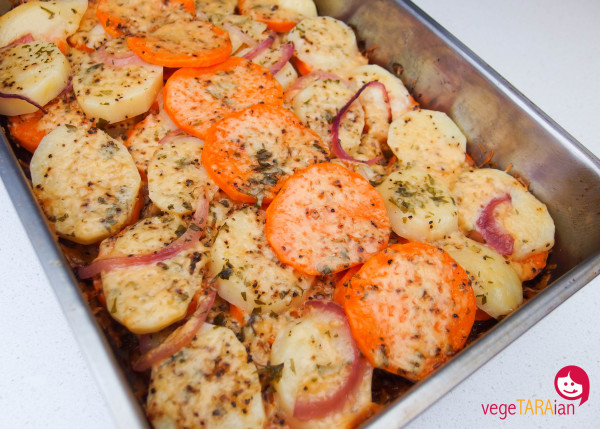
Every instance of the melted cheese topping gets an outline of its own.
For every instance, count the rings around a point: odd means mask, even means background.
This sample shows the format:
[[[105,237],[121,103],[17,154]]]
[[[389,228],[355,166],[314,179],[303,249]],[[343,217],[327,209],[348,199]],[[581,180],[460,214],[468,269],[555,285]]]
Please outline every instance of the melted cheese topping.
[[[161,147],[160,141],[164,137],[171,131],[177,130],[177,126],[171,120],[166,113],[161,112],[158,114],[150,114],[140,122],[135,127],[125,143],[139,171],[148,174],[148,168],[155,151]]]
[[[61,0],[59,1],[30,1],[21,4],[0,17],[0,46],[4,46],[28,34],[32,35],[35,40],[60,41],[76,31],[84,13],[88,6],[88,0]]]
[[[130,155],[122,144],[113,140],[105,133],[95,128],[78,128],[72,125],[61,125],[44,137],[34,154],[30,166],[34,191],[48,219],[52,222],[57,233],[71,241],[84,244],[95,243],[117,232],[130,220],[141,183],[141,179]]]
[[[195,4],[196,14],[198,15],[201,13],[212,15],[212,14],[229,15],[233,15],[235,11],[237,4],[237,0],[195,0]]]
[[[243,14],[248,15],[260,21],[271,21],[298,22],[307,17],[316,17],[317,13],[316,6],[312,0],[243,0],[238,2]]]
[[[369,329],[371,338],[376,338],[377,327],[394,323],[396,335],[381,343],[375,342],[368,345],[374,361],[374,366],[381,368],[397,368],[400,375],[416,380],[431,372],[457,351],[454,347],[460,347],[466,338],[451,337],[451,330],[458,317],[453,312],[461,313],[464,309],[454,309],[460,302],[455,297],[451,284],[454,273],[448,271],[447,262],[440,256],[417,252],[408,257],[402,255],[398,257],[395,251],[389,248],[385,252],[379,253],[379,258],[389,258],[386,265],[380,269],[386,273],[373,272],[370,279],[365,279],[369,286],[353,288],[352,280],[347,294],[360,294],[366,309],[377,309],[377,312],[369,312],[369,326],[364,325],[362,329]],[[349,321],[358,323],[354,316]],[[466,293],[472,293],[470,289]]]
[[[202,288],[202,269],[208,260],[207,249],[199,243],[192,248],[181,252],[174,257],[158,263],[112,270],[102,273],[102,285],[108,309],[112,317],[124,325],[132,332],[139,334],[156,332],[183,318],[195,293]],[[161,248],[176,238],[186,229],[179,217],[167,216],[147,218],[126,229],[116,236],[102,242],[100,250],[99,258],[117,256],[146,254]]]
[[[229,40],[228,33],[221,31],[208,21],[180,21],[163,25],[153,32],[147,35],[152,38],[153,44],[153,48],[158,51],[163,50],[167,52],[174,52],[178,54],[193,56],[199,55],[196,52],[202,52],[206,50],[217,50],[229,44]]]
[[[246,208],[232,214],[220,230],[211,250],[211,260],[209,268],[209,278],[215,278],[219,295],[227,301],[242,309],[246,313],[280,313],[291,308],[301,300],[305,292],[312,284],[314,277],[302,274],[290,267],[279,262],[266,240],[264,230],[264,212]]]
[[[148,188],[150,198],[161,210],[180,215],[193,213],[196,209],[199,197],[205,193],[210,199],[218,189],[200,162],[202,150],[203,140],[188,136],[181,136],[160,147],[154,154],[148,168]]]
[[[193,427],[251,429],[263,427],[266,418],[261,398],[261,388],[256,367],[249,360],[245,349],[232,332],[226,328],[204,324],[190,344],[167,360],[153,367],[147,404],[147,414],[155,428]]]
[[[277,236],[277,244],[280,248],[279,258],[302,268],[304,272],[316,275],[324,275],[339,272],[363,262],[387,246],[391,226],[381,196],[361,177],[342,167],[331,165],[327,166],[323,163],[314,165],[297,173],[288,180],[268,209],[273,211],[274,215],[268,218],[267,234],[271,233],[275,236],[285,233],[285,240]],[[328,169],[327,174],[321,176],[319,172],[321,168]]]
[[[67,55],[74,75],[74,95],[50,104],[36,127],[49,132],[31,160],[32,182],[43,209],[59,235],[77,243],[101,243],[99,257],[149,254],[168,245],[186,230],[181,215],[193,213],[200,193],[211,198],[204,242],[159,263],[113,270],[100,274],[109,314],[133,333],[164,337],[188,312],[207,275],[220,295],[208,318],[218,324],[219,313],[235,331],[205,324],[187,347],[153,367],[146,411],[154,427],[257,428],[272,425],[306,428],[353,428],[372,411],[370,366],[342,410],[304,423],[293,418],[295,400],[304,395],[322,397],[335,390],[347,375],[352,342],[334,316],[308,311],[298,318],[307,299],[332,300],[335,277],[329,274],[366,261],[389,241],[389,222],[396,234],[414,241],[436,241],[467,270],[479,307],[494,317],[504,316],[522,303],[522,288],[518,276],[502,256],[456,231],[472,232],[483,207],[493,198],[509,192],[513,205],[501,204],[494,216],[515,239],[515,258],[524,258],[553,246],[554,225],[545,207],[507,174],[494,170],[465,171],[466,138],[444,113],[412,109],[416,104],[398,77],[372,64],[359,52],[353,30],[343,22],[327,17],[317,17],[313,0],[195,0],[197,22],[185,8],[185,1],[123,0],[102,2],[118,23],[97,22],[95,1],[83,16],[88,0],[25,2],[0,18],[0,47],[30,32],[38,39],[60,42],[78,30],[68,41],[77,47]],[[143,36],[148,33],[167,36],[160,46],[172,49],[177,46],[189,53],[199,45],[212,49],[227,39],[209,34],[208,21],[227,31],[235,53],[241,56],[273,34],[266,25],[251,18],[300,22],[287,34],[277,35],[273,44],[252,60],[265,68],[279,62],[281,42],[294,42],[294,63],[302,70],[335,72],[341,79],[325,79],[318,73],[285,96],[296,115],[329,145],[331,141],[331,125],[339,111],[366,82],[379,81],[385,85],[390,103],[384,102],[380,88],[368,88],[345,114],[339,129],[340,144],[352,157],[365,160],[379,156],[386,142],[399,160],[387,166],[336,161],[378,185],[390,222],[382,205],[360,199],[372,187],[353,178],[344,183],[311,176],[295,189],[276,232],[290,236],[299,258],[315,258],[314,278],[280,262],[265,238],[265,211],[231,201],[212,182],[200,162],[203,141],[185,136],[160,140],[177,127],[163,110],[140,121],[131,134],[126,133],[157,99],[163,84],[163,68],[139,63],[117,67],[91,50],[103,47],[109,55],[124,57],[130,52],[123,37],[114,39],[104,31]],[[436,368],[464,345],[448,334],[458,319],[458,302],[446,286],[452,283],[440,262],[421,255],[407,261],[388,261],[390,272],[369,278],[361,299],[372,300],[377,280],[384,283],[374,302],[380,310],[368,327],[375,338],[390,321],[405,324],[386,348],[373,349],[375,364],[386,369],[393,358],[398,373],[414,380]],[[53,43],[33,42],[0,52],[3,92],[16,91],[44,104],[64,88],[70,67]],[[249,193],[263,194],[262,184],[276,168],[290,175],[298,164],[323,160],[311,152],[286,147],[284,137],[297,140],[297,135],[262,114],[250,124],[257,130],[233,137],[258,160]],[[188,105],[194,91],[241,110],[249,97],[236,98],[249,74],[246,65],[229,77],[226,73],[186,84],[173,96],[171,108],[187,104],[191,113],[203,108]],[[156,214],[129,227],[141,181],[135,166],[148,177],[149,202],[144,215]],[[270,380],[275,393],[262,393],[255,364],[261,366],[282,364],[281,378]],[[86,125],[94,118],[116,124],[112,132],[128,136],[126,149],[104,133]],[[284,89],[291,88],[299,75],[289,62],[274,77]],[[37,110],[24,101],[0,99],[0,114]],[[405,312],[384,304],[400,298],[413,303]],[[231,15],[244,7],[250,16]],[[265,138],[274,136],[274,144],[265,148]],[[265,89],[257,83],[252,91]]]
[[[126,65],[118,67],[99,61],[95,55],[89,55],[84,59],[81,67],[73,79],[73,89],[79,103],[86,114],[113,123],[127,119],[148,111],[162,87],[163,78],[162,73],[162,67],[151,65]],[[107,53],[123,54],[129,51],[123,38],[111,40],[105,44]]]
[[[110,15],[114,17],[117,22],[117,26],[119,30],[119,34],[134,35],[151,32],[165,24],[187,19],[191,18],[191,14],[185,9],[185,2],[177,1],[171,2],[158,0],[122,0],[118,1],[108,1],[103,3],[103,7],[110,10]],[[116,23],[108,23],[113,26]]]

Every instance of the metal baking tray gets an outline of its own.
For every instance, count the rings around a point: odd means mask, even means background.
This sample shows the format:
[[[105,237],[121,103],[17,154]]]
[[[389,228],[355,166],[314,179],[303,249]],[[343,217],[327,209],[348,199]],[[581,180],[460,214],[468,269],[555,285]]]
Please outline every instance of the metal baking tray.
[[[513,170],[529,182],[531,191],[547,205],[556,225],[556,243],[548,264],[556,265],[549,286],[464,349],[429,378],[413,386],[394,402],[363,426],[371,428],[393,428],[403,426],[457,385],[600,273],[600,192],[600,161],[466,47],[409,1],[377,0],[316,0],[320,14],[332,16],[345,21],[354,28],[367,49],[373,47],[370,60],[391,70],[400,76],[422,107],[444,111],[452,117],[468,138],[468,151],[476,162],[481,162],[490,150],[494,151],[494,162],[502,169],[512,164]],[[105,336],[83,299],[76,280],[51,233],[10,144],[2,130],[0,149],[0,174],[42,265],[118,426],[124,428],[148,428],[148,423]],[[10,1],[0,0],[0,11],[5,12]]]

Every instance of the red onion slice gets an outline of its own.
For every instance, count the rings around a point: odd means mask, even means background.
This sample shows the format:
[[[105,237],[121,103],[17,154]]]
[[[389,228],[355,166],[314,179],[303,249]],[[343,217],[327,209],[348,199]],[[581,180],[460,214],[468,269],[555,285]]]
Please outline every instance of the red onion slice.
[[[357,346],[352,337],[350,327],[343,309],[337,303],[318,300],[308,301],[306,305],[311,311],[315,310],[329,313],[342,322],[342,329],[347,336],[352,347],[352,353],[350,366],[348,376],[340,385],[337,389],[328,396],[316,398],[312,398],[304,396],[297,398],[294,406],[293,417],[300,421],[307,421],[318,418],[322,418],[343,408],[347,400],[356,390],[359,386],[367,366],[360,356]]]
[[[124,51],[120,53],[116,54],[111,54],[106,51],[106,47],[103,45],[95,51],[93,55],[97,61],[106,64],[119,68],[121,67],[139,65],[143,66],[147,66],[151,65],[144,61],[134,52],[130,50]]]
[[[0,98],[15,99],[19,99],[24,101],[32,105],[40,110],[44,113],[47,113],[47,110],[44,109],[44,107],[28,97],[24,96],[25,95],[6,93],[0,92]]]
[[[45,114],[48,112],[41,105],[30,98],[23,95],[18,94],[6,93],[0,92],[0,98],[15,99],[19,99],[24,101],[32,105],[40,110]],[[10,47],[22,44],[30,43],[36,41],[30,33],[15,40],[5,47]],[[72,88],[72,78],[70,77],[68,82],[66,86],[63,90],[60,95],[71,90]]]
[[[512,254],[514,249],[514,238],[503,230],[501,225],[496,220],[493,213],[495,209],[499,204],[512,201],[511,197],[508,193],[502,196],[494,198],[485,206],[476,222],[477,229],[487,244],[499,253],[504,256]]]
[[[120,268],[126,268],[134,266],[148,265],[175,257],[179,253],[197,244],[200,239],[204,236],[204,230],[208,213],[208,201],[205,195],[198,200],[196,211],[193,216],[192,220],[185,233],[167,246],[155,252],[147,254],[131,256],[112,257],[94,260],[90,265],[78,269],[78,276],[82,279],[90,278],[103,271],[108,271]]]
[[[69,94],[73,89],[73,77],[74,76],[70,75],[66,86],[65,87],[61,92],[58,97],[63,96]]]
[[[331,150],[339,159],[355,162],[360,162],[368,164],[372,164],[383,158],[379,156],[366,161],[356,159],[349,155],[342,147],[338,138],[340,124],[343,117],[352,104],[367,87],[376,86],[382,90],[385,101],[389,107],[389,96],[385,87],[381,82],[375,81],[371,81],[362,86],[348,102],[340,109],[333,122],[332,127],[332,141]]]
[[[278,61],[269,67],[269,71],[274,75],[281,70],[290,59],[294,52],[294,45],[292,42],[288,42],[281,45],[280,48],[281,55]]]
[[[252,60],[261,53],[270,47],[273,43],[275,39],[275,34],[270,34],[267,38],[255,46],[242,57],[248,60]]]
[[[138,335],[138,340],[140,353],[143,355],[155,347],[157,346],[153,344],[153,342],[152,338],[150,334],[140,334],[142,335]]]
[[[4,47],[9,47],[21,44],[31,43],[35,40],[31,33],[29,33],[13,41]]]
[[[166,340],[158,346],[143,354],[132,366],[133,371],[141,372],[150,368],[155,364],[170,357],[189,344],[192,340],[198,331],[203,325],[216,297],[216,290],[211,288],[204,293],[199,299],[198,306],[196,310],[186,323],[178,328],[166,338]]]

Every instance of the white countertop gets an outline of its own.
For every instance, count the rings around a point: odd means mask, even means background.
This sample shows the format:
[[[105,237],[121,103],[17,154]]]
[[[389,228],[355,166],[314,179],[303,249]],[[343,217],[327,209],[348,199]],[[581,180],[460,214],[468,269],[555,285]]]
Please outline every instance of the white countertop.
[[[415,0],[417,4],[464,43],[591,151],[600,156],[600,4],[597,0],[452,0]],[[600,419],[600,336],[598,310],[600,306],[600,278],[597,278],[411,423],[410,428],[449,427],[500,427],[504,428],[541,427],[549,428],[570,427],[587,428],[598,427]],[[114,423],[48,282],[3,185],[0,185],[0,339],[0,428],[113,428]],[[510,416],[505,420],[483,414],[481,403],[517,403],[517,399],[561,400],[554,391],[553,383],[556,372],[565,365],[578,365],[587,371],[591,385],[590,399],[571,416]]]

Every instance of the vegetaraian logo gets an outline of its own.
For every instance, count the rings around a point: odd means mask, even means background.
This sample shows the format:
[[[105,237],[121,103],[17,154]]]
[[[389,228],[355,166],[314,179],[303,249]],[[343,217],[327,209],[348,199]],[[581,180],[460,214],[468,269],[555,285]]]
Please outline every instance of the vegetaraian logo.
[[[568,365],[559,370],[555,377],[554,383],[557,393],[563,398],[572,401],[580,399],[579,407],[588,400],[590,385],[587,373],[580,367],[573,365]]]
[[[535,416],[539,415],[544,416],[548,415],[561,416],[575,415],[575,403],[565,403],[550,399],[538,399],[516,399],[517,403],[482,403],[481,406],[484,415],[498,416],[499,419],[504,420],[509,416],[513,416],[517,415],[526,416],[530,415]],[[554,379],[554,385],[557,393],[563,398],[569,401],[573,401],[580,400],[578,407],[588,401],[590,386],[589,378],[586,372],[578,366],[570,365],[559,370]]]

